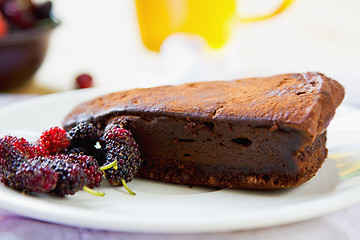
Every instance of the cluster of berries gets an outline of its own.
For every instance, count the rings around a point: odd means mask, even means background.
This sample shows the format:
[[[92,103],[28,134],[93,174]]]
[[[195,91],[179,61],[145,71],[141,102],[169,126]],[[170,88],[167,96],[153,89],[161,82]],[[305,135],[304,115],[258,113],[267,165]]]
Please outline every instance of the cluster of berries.
[[[102,133],[99,129],[92,124],[87,122],[81,122],[67,132],[63,129],[58,127],[51,128],[43,132],[38,140],[34,143],[30,143],[25,139],[12,136],[6,136],[0,139],[0,181],[9,187],[23,192],[40,193],[49,193],[61,197],[74,194],[79,190],[83,189],[96,195],[104,195],[102,194],[91,189],[99,186],[103,178],[107,179],[112,186],[124,186],[131,194],[135,194],[127,187],[126,183],[131,181],[141,163],[139,147],[132,135],[129,131],[119,126],[112,126]]]
[[[52,4],[49,0],[40,4],[37,4],[30,0],[0,0],[0,36],[8,34],[9,32],[16,31],[20,29],[27,29],[32,28],[40,24],[46,20],[51,19]]]

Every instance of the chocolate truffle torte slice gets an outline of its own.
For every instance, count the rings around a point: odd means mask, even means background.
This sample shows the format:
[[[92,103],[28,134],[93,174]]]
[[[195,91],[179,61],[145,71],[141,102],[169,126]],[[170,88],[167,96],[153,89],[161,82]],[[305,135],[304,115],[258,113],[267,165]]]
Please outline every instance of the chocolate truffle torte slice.
[[[261,78],[251,78],[232,81],[198,82],[175,86],[164,86],[152,88],[128,90],[99,97],[78,106],[64,119],[64,127],[69,128],[79,122],[86,121],[95,123],[103,130],[108,124],[119,123],[131,130],[140,146],[143,160],[138,176],[162,181],[182,184],[208,186],[218,188],[251,189],[274,189],[298,186],[313,177],[322,164],[327,155],[326,142],[326,128],[333,117],[344,96],[344,88],[337,82],[319,73],[307,73],[303,74],[287,74]]]

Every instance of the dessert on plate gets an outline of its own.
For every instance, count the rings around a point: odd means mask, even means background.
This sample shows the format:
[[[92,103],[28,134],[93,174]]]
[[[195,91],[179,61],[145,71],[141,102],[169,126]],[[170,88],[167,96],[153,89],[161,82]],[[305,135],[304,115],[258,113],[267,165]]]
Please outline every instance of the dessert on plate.
[[[140,89],[135,89],[104,95],[79,105],[66,116],[63,122],[64,127],[68,129],[80,122],[91,122],[103,131],[110,126],[118,125],[130,130],[139,144],[143,161],[137,176],[167,182],[221,188],[246,189],[274,189],[296,187],[312,178],[321,166],[327,155],[326,142],[326,129],[333,117],[336,109],[341,103],[344,97],[344,89],[338,82],[318,72],[286,74],[260,78],[250,78],[231,81],[197,82],[174,86],[164,86]]]

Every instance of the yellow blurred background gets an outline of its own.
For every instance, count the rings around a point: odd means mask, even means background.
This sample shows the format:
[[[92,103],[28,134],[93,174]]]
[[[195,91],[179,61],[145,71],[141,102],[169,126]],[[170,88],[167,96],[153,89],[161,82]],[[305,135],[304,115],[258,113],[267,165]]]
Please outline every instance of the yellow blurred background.
[[[106,0],[102,1],[90,0],[54,0],[54,14],[62,21],[61,25],[54,33],[47,58],[31,85],[56,91],[60,91],[73,89],[74,79],[79,73],[87,72],[94,76],[95,86],[128,87],[144,87],[165,84],[175,84],[188,81],[213,80],[224,80],[243,77],[267,75],[290,72],[320,71],[344,84],[347,91],[346,102],[360,104],[353,98],[360,90],[360,84],[356,85],[360,77],[360,32],[359,28],[360,20],[360,1],[356,0],[296,0],[282,13],[270,19],[253,23],[242,23],[231,25],[230,37],[224,47],[219,50],[210,50],[201,39],[178,35],[166,39],[159,53],[147,50],[142,43],[138,23],[135,0]],[[275,6],[283,2],[275,0],[244,0],[237,4],[249,13],[266,12],[271,6]],[[20,91],[26,91],[25,87]]]

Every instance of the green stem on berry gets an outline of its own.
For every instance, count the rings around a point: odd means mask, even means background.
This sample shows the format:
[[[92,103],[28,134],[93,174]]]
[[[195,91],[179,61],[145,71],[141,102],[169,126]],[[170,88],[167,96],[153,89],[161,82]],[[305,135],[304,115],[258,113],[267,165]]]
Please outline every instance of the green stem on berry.
[[[117,162],[117,160],[114,160],[114,161],[108,164],[101,167],[100,166],[100,171],[103,171],[113,168],[116,170],[118,169]]]
[[[130,194],[132,195],[136,195],[136,193],[131,190],[127,185],[124,179],[121,179],[122,184],[129,193]]]
[[[118,169],[117,160],[114,160],[114,161],[108,164],[101,167],[100,168],[101,171],[104,171],[112,168],[116,170]],[[127,185],[124,179],[121,179],[122,184],[129,193],[129,194],[134,195],[136,195],[136,193],[131,190]]]
[[[93,195],[98,196],[103,196],[106,194],[103,192],[99,192],[89,188],[89,187],[84,186],[83,189],[85,191]]]

